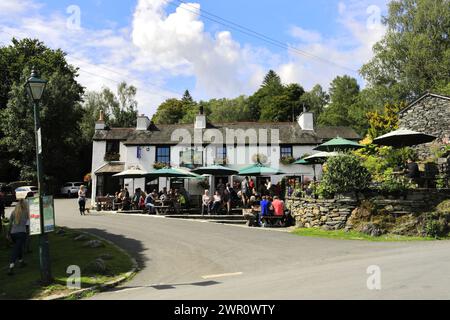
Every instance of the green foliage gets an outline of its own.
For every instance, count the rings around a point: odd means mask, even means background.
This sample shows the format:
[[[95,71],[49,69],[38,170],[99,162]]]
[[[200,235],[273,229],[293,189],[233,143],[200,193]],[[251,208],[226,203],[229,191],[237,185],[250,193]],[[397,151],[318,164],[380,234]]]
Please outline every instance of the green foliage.
[[[371,176],[369,172],[362,164],[360,158],[354,155],[348,154],[342,154],[335,157],[331,157],[326,164],[326,169],[323,175],[322,180],[319,185],[318,194],[327,197],[335,194],[361,191],[369,187]]]
[[[429,213],[425,216],[424,231],[427,236],[435,238],[440,238],[448,236],[449,230],[448,222],[449,220],[449,214],[444,214],[437,212]]]
[[[210,188],[209,182],[208,179],[204,179],[206,180],[202,180],[198,182],[198,186],[202,189],[205,190],[209,190]]]
[[[280,162],[285,165],[289,165],[293,163],[294,161],[295,163],[295,158],[294,158],[291,156],[285,156],[280,159]]]
[[[399,121],[398,112],[407,106],[403,103],[398,104],[386,104],[384,108],[383,112],[376,111],[367,113],[369,126],[368,135],[372,140],[376,138],[392,131],[397,130],[399,125]]]
[[[374,46],[375,57],[361,68],[361,73],[368,82],[369,88],[379,96],[395,101],[402,101],[419,96],[428,90],[443,94],[448,91],[450,80],[450,43],[449,39],[450,21],[450,2],[446,0],[397,0],[389,2],[389,13],[383,22],[387,27],[387,31],[383,39]]]
[[[409,179],[402,175],[395,175],[393,172],[395,171],[391,168],[387,168],[382,177],[382,181],[379,187],[379,190],[384,193],[390,193],[394,194],[403,193],[411,189],[415,188],[415,185]]]
[[[330,103],[319,116],[318,121],[319,125],[324,126],[349,126],[353,128],[360,134],[364,134],[367,128],[367,123],[366,112],[368,111],[365,106],[359,99],[360,89],[356,79],[346,75],[336,77],[331,83],[329,92],[330,96]]]
[[[303,94],[300,99],[300,105],[305,107],[309,112],[313,112],[315,115],[315,122],[324,110],[324,107],[328,104],[329,100],[329,95],[323,89],[320,85],[315,85],[312,90]]]
[[[164,169],[165,168],[170,167],[170,165],[166,163],[160,162],[156,162],[153,164],[153,168],[156,170]]]
[[[184,107],[183,102],[177,99],[168,99],[160,105],[152,120],[158,124],[175,124],[179,123],[184,116]]]

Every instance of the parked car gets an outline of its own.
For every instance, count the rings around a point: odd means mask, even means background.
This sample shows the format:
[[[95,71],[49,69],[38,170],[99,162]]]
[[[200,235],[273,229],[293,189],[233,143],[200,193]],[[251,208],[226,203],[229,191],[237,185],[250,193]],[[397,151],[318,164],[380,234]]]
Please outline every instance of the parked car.
[[[34,186],[24,186],[16,189],[15,188],[15,193],[16,199],[24,199],[27,197],[28,193],[32,192],[34,196],[35,195],[38,193],[38,187]]]
[[[63,195],[65,195],[70,198],[70,197],[75,196],[77,195],[81,185],[83,185],[83,182],[66,182],[61,189],[60,193]]]
[[[0,184],[0,196],[3,200],[4,201],[4,205],[8,207],[9,206],[15,201],[16,201],[15,194],[15,193],[11,187],[5,184]]]

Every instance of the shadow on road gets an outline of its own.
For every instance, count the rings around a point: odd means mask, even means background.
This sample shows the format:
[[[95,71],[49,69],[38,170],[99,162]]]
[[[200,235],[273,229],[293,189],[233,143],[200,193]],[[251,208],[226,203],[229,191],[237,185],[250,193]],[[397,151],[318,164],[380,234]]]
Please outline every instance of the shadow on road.
[[[110,241],[127,252],[129,254],[136,260],[140,269],[144,268],[149,260],[143,253],[145,249],[146,249],[141,241],[123,236],[123,235],[114,234],[102,229],[92,228],[77,228],[79,231],[93,234]]]
[[[200,281],[202,282],[185,283],[163,284],[159,285],[137,286],[123,286],[115,288],[108,289],[106,292],[118,292],[131,290],[135,289],[152,288],[156,290],[171,290],[181,286],[189,286],[206,287],[221,284],[221,282],[213,281]]]

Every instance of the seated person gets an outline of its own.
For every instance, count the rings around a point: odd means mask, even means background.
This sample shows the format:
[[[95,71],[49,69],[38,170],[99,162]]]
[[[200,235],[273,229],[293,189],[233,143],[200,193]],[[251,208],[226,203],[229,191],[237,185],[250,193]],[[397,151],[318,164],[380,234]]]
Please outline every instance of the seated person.
[[[280,200],[278,196],[275,196],[274,199],[273,203],[272,201],[272,206],[274,210],[274,215],[277,216],[284,216],[284,202]]]
[[[420,174],[418,164],[411,159],[409,158],[407,161],[406,177],[410,178],[411,179],[415,179],[420,177]]]
[[[212,199],[209,194],[209,190],[205,190],[204,194],[202,197],[202,216],[206,211],[209,215],[211,211],[211,209]]]
[[[270,216],[270,210],[271,204],[267,196],[263,196],[260,204],[261,208],[261,213],[258,221],[261,226],[261,218],[265,216]]]
[[[141,190],[142,189],[139,188],[135,189],[135,192],[132,199],[132,205],[134,209],[138,209],[139,208],[139,204],[141,196]]]
[[[219,210],[221,206],[222,202],[222,198],[219,192],[220,191],[216,191],[213,197],[213,201],[212,210],[213,213],[217,213]]]
[[[148,209],[150,214],[154,213],[155,212],[155,208],[154,200],[152,194],[148,194],[145,199],[144,201],[144,205],[146,209]]]

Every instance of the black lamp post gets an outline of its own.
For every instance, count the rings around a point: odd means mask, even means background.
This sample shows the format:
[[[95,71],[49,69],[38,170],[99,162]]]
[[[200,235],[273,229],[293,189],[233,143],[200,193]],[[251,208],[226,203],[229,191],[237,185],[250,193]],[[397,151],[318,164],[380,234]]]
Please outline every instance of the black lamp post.
[[[37,176],[39,195],[40,229],[41,233],[39,237],[39,250],[40,264],[41,280],[44,285],[50,284],[52,280],[50,263],[49,246],[48,236],[45,232],[44,225],[43,202],[42,198],[44,193],[43,186],[42,152],[42,145],[41,132],[40,117],[38,107],[39,101],[40,101],[46,86],[47,81],[39,79],[33,68],[31,76],[28,80],[25,85],[28,94],[33,101],[34,113],[35,134],[36,146],[36,154]]]

